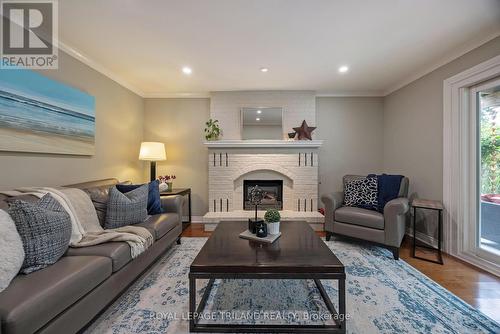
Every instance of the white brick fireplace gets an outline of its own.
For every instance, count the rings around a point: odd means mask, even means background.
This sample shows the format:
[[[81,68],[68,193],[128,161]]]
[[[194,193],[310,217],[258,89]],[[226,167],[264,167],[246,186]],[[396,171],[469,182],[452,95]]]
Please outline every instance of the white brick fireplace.
[[[317,212],[318,202],[318,153],[322,140],[302,141],[272,140],[241,140],[241,126],[239,122],[240,108],[251,106],[274,106],[283,108],[283,137],[305,119],[311,127],[315,125],[315,99],[314,92],[306,92],[217,92],[212,94],[211,107],[211,118],[219,119],[224,135],[222,140],[204,143],[208,149],[209,191],[209,211],[203,218],[207,230],[213,229],[218,222],[226,220],[246,220],[254,215],[253,211],[244,210],[244,194],[243,185],[245,180],[275,180],[282,181],[282,221],[300,220],[309,222],[314,229],[323,230],[323,215]],[[259,216],[263,217],[264,212],[259,212]]]
[[[208,147],[209,160],[208,164],[209,176],[209,212],[204,217],[204,223],[214,223],[224,220],[242,220],[252,216],[253,211],[244,211],[243,202],[243,180],[283,180],[283,208],[282,215],[284,220],[305,220],[313,224],[321,224],[323,216],[317,212],[318,202],[318,150],[322,141],[293,142],[279,141],[274,142],[254,141],[219,141],[205,143]],[[263,217],[263,211],[259,215]],[[323,226],[315,226],[316,229]]]

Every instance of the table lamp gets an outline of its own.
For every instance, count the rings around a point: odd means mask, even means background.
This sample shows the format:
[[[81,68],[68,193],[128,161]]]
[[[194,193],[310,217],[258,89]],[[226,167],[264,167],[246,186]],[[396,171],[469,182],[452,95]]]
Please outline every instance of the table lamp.
[[[150,177],[152,181],[156,179],[156,161],[161,161],[166,160],[166,156],[165,145],[159,142],[142,142],[140,147],[139,160],[150,161]]]

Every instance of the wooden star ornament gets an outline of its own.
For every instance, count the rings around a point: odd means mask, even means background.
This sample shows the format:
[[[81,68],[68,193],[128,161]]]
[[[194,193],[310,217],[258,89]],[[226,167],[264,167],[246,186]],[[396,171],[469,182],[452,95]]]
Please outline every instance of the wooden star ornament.
[[[300,127],[294,127],[293,129],[298,135],[298,140],[306,140],[304,139],[312,140],[312,131],[313,131],[317,128],[315,127],[309,127],[306,122],[304,119]]]

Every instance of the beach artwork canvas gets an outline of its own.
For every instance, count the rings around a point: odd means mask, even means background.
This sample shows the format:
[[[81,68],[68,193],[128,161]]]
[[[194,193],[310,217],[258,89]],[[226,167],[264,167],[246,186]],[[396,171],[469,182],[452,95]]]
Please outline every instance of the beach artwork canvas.
[[[29,152],[80,155],[93,155],[95,140],[95,100],[93,96],[29,70],[21,69],[0,70],[0,151]]]

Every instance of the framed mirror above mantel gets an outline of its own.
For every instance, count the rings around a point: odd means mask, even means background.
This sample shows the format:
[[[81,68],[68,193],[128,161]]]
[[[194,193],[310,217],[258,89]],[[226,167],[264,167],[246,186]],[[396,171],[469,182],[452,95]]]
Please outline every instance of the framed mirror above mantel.
[[[241,107],[240,122],[241,140],[283,140],[285,136],[283,128],[283,107]]]

